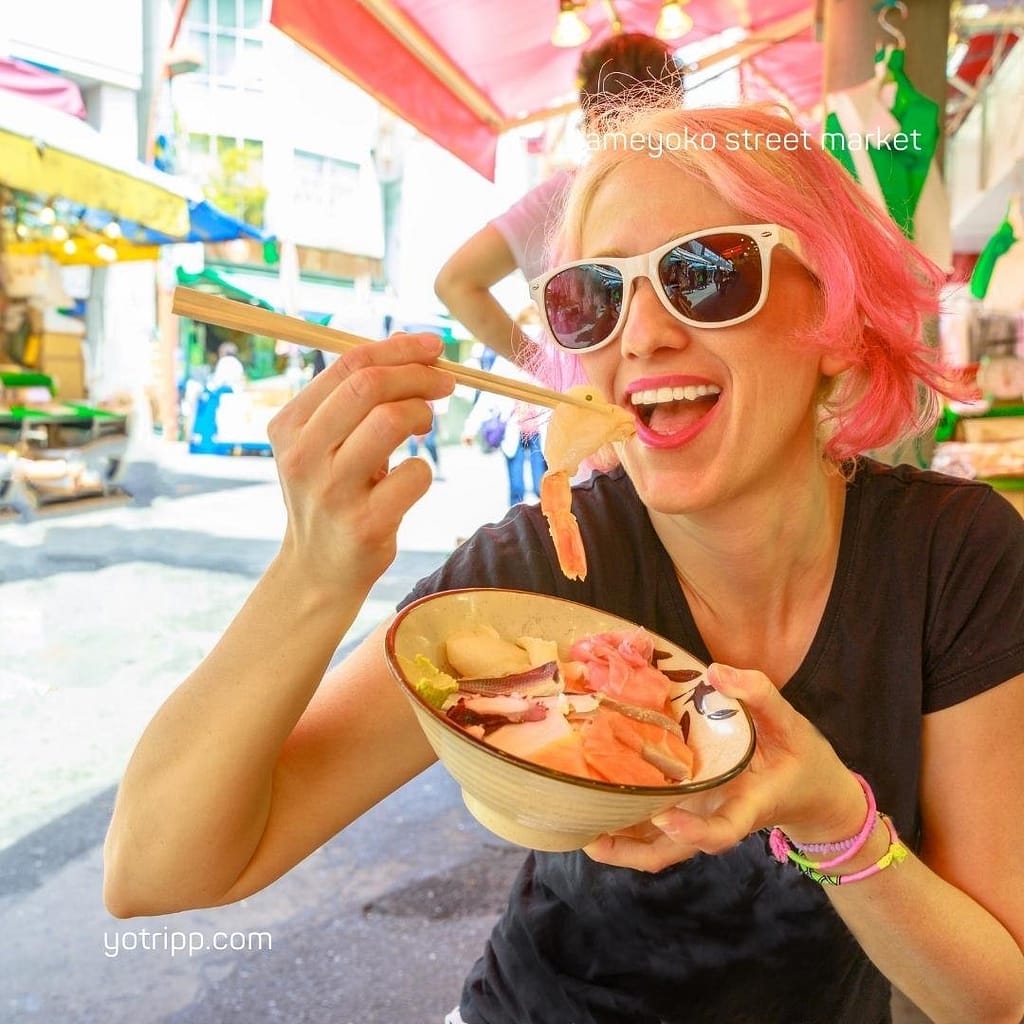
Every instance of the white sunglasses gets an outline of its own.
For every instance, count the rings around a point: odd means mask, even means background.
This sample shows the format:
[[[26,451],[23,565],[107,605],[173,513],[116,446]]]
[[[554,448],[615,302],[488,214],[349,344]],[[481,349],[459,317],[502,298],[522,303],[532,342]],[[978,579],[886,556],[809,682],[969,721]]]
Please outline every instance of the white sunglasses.
[[[593,351],[612,342],[621,333],[637,277],[647,278],[667,312],[686,325],[703,328],[723,328],[746,321],[757,314],[767,301],[772,249],[781,244],[800,258],[800,246],[794,233],[773,223],[709,228],[674,239],[645,254],[628,257],[601,257],[579,260],[554,268],[529,283],[530,293],[539,308],[547,331],[559,346],[571,352]]]

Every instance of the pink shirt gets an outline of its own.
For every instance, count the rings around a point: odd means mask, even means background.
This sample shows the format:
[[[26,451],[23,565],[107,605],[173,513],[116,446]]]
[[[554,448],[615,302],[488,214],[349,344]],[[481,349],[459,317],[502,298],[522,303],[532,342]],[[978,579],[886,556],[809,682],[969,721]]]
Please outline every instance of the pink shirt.
[[[519,267],[529,282],[548,268],[547,245],[560,220],[565,193],[574,175],[574,169],[564,169],[557,172],[527,193],[504,213],[491,221],[506,241]]]

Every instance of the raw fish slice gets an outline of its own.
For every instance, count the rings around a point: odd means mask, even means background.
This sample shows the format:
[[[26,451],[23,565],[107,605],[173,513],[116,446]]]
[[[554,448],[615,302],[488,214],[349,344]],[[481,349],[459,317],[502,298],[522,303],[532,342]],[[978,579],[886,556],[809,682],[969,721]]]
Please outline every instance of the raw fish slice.
[[[571,510],[571,489],[568,475],[565,471],[549,472],[543,475],[540,487],[540,497],[541,509],[547,520],[561,571],[569,579],[584,580],[587,572],[586,556],[577,521]]]
[[[571,479],[585,459],[610,442],[625,439],[635,434],[635,421],[630,413],[605,401],[598,390],[590,386],[577,386],[567,392],[593,401],[593,408],[583,408],[567,403],[559,404],[552,414],[548,427],[544,453],[548,467],[540,486],[541,509],[547,519],[561,570],[570,579],[586,579],[586,558],[577,522],[571,511]]]
[[[609,632],[586,637],[575,644],[570,651],[570,660],[586,664],[585,684],[588,690],[604,693],[620,702],[663,711],[671,693],[671,681],[650,662],[653,652],[653,644],[645,630],[632,633]]]
[[[583,778],[594,778],[593,774],[590,770],[584,755],[581,735],[574,731],[571,735],[563,737],[533,752],[529,759],[540,766]]]
[[[638,740],[628,727],[628,720],[613,712],[604,712],[599,710],[582,731],[583,756],[594,777],[619,784],[660,786],[666,784],[665,775],[641,755],[642,740]]]

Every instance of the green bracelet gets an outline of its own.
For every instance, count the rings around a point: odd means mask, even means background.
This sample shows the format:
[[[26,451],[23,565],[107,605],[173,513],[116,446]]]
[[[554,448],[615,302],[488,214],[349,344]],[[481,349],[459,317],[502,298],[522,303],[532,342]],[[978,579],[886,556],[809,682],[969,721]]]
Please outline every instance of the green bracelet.
[[[789,851],[789,858],[803,874],[822,885],[846,885],[874,875],[905,859],[909,852],[898,836],[890,818],[884,814],[879,813],[878,817],[885,825],[890,835],[890,845],[879,860],[865,868],[855,872],[844,874],[828,874],[819,870],[814,863],[793,850]]]

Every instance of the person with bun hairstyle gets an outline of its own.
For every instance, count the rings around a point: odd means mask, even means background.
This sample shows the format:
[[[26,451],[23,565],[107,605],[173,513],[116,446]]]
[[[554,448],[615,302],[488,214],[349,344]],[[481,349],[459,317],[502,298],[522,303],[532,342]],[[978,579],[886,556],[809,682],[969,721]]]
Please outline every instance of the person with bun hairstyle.
[[[569,853],[527,852],[503,912],[448,1021],[485,1024],[888,1024],[894,988],[937,1024],[1018,1024],[1024,1014],[1024,813],[1019,753],[1024,727],[1024,519],[987,484],[875,461],[862,454],[932,427],[943,398],[965,390],[921,336],[945,280],[831,157],[811,141],[788,149],[771,143],[796,127],[777,111],[745,108],[628,110],[603,123],[601,143],[571,185],[550,268],[531,284],[547,331],[531,365],[549,387],[585,381],[634,418],[636,435],[615,445],[619,464],[573,487],[572,502],[590,567],[584,581],[564,577],[540,509],[521,504],[470,538],[400,603],[447,589],[484,586],[526,590],[587,603],[665,636],[708,664],[708,684],[745,704],[756,727],[756,750],[746,770],[649,821]],[[276,415],[270,430],[289,514],[282,549],[221,641],[166,703],[142,737],[120,788],[106,848],[105,900],[116,915],[153,914],[239,900],[263,888],[435,759],[385,664],[383,623],[340,665],[320,678],[374,583],[395,555],[398,521],[430,485],[429,469],[413,460],[386,471],[389,452],[429,423],[429,402],[451,391],[454,381],[437,366],[439,339],[400,335],[342,356]]]
[[[490,288],[518,269],[529,281],[545,269],[547,241],[558,221],[563,197],[575,171],[567,168],[555,172],[462,244],[446,261],[435,279],[435,292],[454,318],[460,321],[476,338],[511,361],[526,359],[533,345],[493,295]],[[582,54],[578,67],[578,87],[584,132],[594,131],[603,115],[623,97],[640,94],[661,97],[665,102],[680,103],[683,95],[683,75],[668,44],[642,33],[621,33]]]

